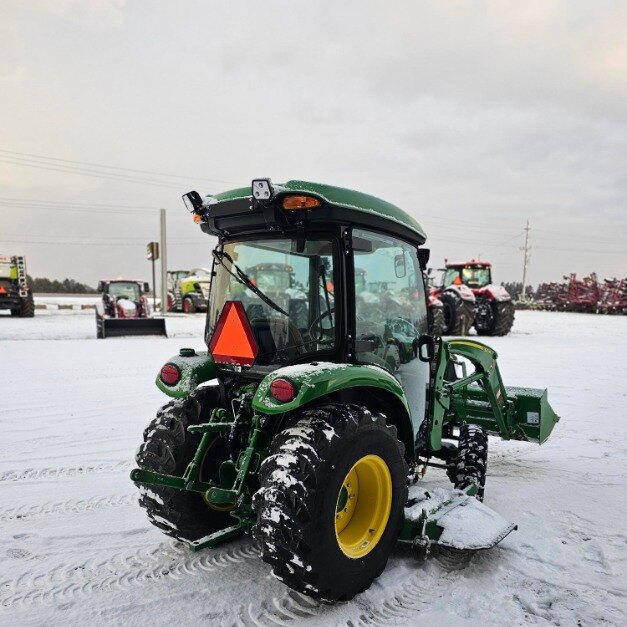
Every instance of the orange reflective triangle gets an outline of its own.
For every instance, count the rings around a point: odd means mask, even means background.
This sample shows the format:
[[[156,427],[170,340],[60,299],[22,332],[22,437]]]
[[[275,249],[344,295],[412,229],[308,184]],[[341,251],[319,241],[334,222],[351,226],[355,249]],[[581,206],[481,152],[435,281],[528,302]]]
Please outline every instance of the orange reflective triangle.
[[[253,364],[258,352],[258,347],[241,301],[227,301],[224,306],[216,325],[209,345],[209,349],[216,363],[250,366]]]
[[[0,294],[4,294],[8,292],[6,290],[3,286],[0,286]]]

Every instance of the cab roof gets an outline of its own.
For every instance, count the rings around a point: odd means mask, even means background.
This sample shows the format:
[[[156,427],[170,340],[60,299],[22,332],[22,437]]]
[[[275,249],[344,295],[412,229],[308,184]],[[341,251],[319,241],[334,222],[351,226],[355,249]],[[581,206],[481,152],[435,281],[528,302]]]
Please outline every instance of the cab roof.
[[[275,197],[279,198],[287,194],[303,194],[315,196],[328,204],[349,210],[358,219],[360,215],[364,218],[376,218],[391,221],[412,232],[416,238],[423,243],[426,239],[426,235],[420,224],[412,217],[400,208],[386,201],[374,196],[350,189],[330,185],[299,180],[291,180],[282,184],[272,184]],[[221,203],[251,198],[251,185],[230,190],[209,197],[209,204]],[[315,215],[313,210],[311,216]]]
[[[446,267],[458,268],[459,267],[490,267],[492,266],[491,262],[471,259],[473,260],[462,262],[446,262]]]

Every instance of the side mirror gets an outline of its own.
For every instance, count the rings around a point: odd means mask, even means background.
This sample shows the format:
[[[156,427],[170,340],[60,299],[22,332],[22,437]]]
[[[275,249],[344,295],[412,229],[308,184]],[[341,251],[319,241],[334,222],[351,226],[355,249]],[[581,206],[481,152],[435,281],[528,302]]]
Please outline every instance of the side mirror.
[[[414,354],[417,355],[421,362],[432,362],[435,357],[435,341],[433,337],[429,335],[421,335],[420,338],[415,339],[413,343],[414,350]]]
[[[191,191],[181,196],[187,209],[191,213],[196,212],[202,208],[203,204],[202,199],[200,195],[197,191]]]
[[[98,283],[97,290],[100,294],[101,293],[104,291],[105,285],[104,281],[99,281]]]
[[[400,254],[395,256],[394,260],[394,264],[395,276],[398,278],[404,278],[407,272],[406,265],[405,254]]]
[[[145,293],[149,293],[150,291],[150,286],[148,282],[144,282],[143,287],[144,294]]]
[[[418,248],[418,257],[420,266],[422,270],[425,270],[430,257],[430,249]]]

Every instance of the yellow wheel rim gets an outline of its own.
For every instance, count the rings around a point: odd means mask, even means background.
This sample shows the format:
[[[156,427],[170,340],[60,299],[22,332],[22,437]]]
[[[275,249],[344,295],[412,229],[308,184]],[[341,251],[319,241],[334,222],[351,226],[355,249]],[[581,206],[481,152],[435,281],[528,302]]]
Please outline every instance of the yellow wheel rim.
[[[386,529],[391,510],[392,494],[392,481],[388,466],[381,457],[374,455],[367,455],[358,460],[350,470],[344,479],[337,498],[335,517],[335,532],[339,547],[346,556],[353,559],[364,557],[376,547]]]

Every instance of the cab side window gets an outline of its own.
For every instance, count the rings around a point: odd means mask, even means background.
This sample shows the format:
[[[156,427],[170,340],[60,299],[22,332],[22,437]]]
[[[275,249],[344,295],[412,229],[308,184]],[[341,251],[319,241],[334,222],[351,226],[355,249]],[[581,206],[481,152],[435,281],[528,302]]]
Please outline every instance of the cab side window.
[[[358,362],[381,366],[398,376],[402,366],[416,360],[415,348],[418,337],[426,331],[426,305],[423,279],[414,247],[395,238],[355,229],[353,233],[357,355]]]

